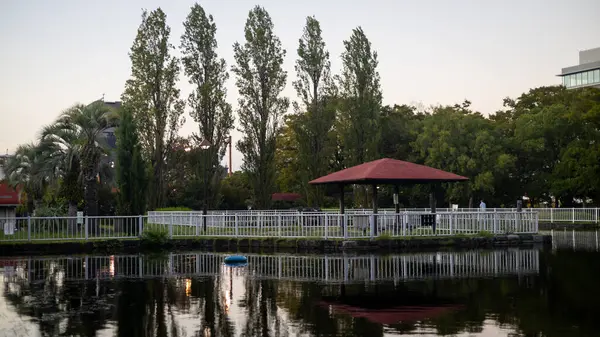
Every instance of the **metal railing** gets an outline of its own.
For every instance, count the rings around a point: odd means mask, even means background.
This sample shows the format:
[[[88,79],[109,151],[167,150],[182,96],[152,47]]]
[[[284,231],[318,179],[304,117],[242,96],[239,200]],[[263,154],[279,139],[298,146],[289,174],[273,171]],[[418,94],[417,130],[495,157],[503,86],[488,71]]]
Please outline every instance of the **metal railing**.
[[[270,279],[332,283],[355,283],[389,281],[400,282],[417,280],[484,277],[510,275],[539,274],[539,251],[534,249],[522,250],[514,249],[482,252],[474,251],[407,254],[385,256],[375,255],[350,256],[344,255],[267,255],[247,254],[248,262],[245,272],[247,276],[257,279]],[[0,258],[0,264],[5,268],[5,282],[25,281],[30,282],[42,282],[52,275],[59,277],[65,281],[105,280],[127,278],[145,278],[168,277],[179,278],[218,275],[228,268],[223,262],[227,254],[213,253],[172,253],[162,258],[149,258],[139,255],[88,256],[13,258]],[[10,276],[6,277],[7,266]]]
[[[146,231],[164,231],[170,238],[204,236],[234,237],[356,239],[375,238],[382,235],[389,237],[464,235],[480,234],[484,232],[491,234],[504,234],[508,233],[521,234],[538,232],[538,221],[536,212],[448,212],[432,214],[421,212],[409,212],[389,214],[339,214],[322,212],[316,213],[237,214],[231,215],[203,215],[191,212],[185,213],[153,213],[148,216],[104,217],[35,217],[4,219],[0,220],[0,241],[37,241],[119,239],[131,239],[140,237]]]
[[[600,223],[600,208],[523,208],[522,212],[538,212],[538,217],[540,222],[556,223]],[[302,212],[295,210],[213,210],[208,212],[211,215],[265,215],[290,214],[302,214]],[[478,208],[460,208],[456,209],[448,208],[437,208],[436,211],[440,213],[455,212],[465,212],[469,213],[482,211]],[[176,215],[201,214],[201,212],[197,211],[169,212],[171,211],[152,211],[147,214],[151,216],[161,214],[172,214]],[[372,209],[346,209],[345,214],[372,214]],[[431,208],[402,208],[399,212],[416,212],[420,213],[424,212],[431,213]],[[485,212],[516,212],[518,208],[487,208]],[[396,210],[387,208],[378,210],[378,214],[394,214]],[[338,214],[338,210],[323,210],[323,213]]]

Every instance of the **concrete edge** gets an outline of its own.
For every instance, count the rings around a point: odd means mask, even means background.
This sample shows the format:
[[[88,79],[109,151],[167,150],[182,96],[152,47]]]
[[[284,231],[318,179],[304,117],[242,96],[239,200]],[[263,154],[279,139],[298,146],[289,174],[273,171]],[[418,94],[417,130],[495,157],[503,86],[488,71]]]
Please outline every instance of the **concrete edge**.
[[[96,253],[101,254],[124,252],[128,253],[151,252],[158,250],[207,250],[221,252],[262,252],[266,253],[277,252],[305,252],[320,253],[353,252],[388,253],[397,252],[412,252],[485,248],[519,247],[524,248],[542,247],[553,243],[550,235],[529,235],[501,235],[490,237],[437,237],[399,238],[364,240],[291,239],[261,238],[224,238],[220,237],[210,238],[174,239],[161,243],[150,243],[139,240],[109,240],[103,241],[69,242],[31,243],[26,242],[9,244],[0,244],[0,256],[31,255],[76,254]]]

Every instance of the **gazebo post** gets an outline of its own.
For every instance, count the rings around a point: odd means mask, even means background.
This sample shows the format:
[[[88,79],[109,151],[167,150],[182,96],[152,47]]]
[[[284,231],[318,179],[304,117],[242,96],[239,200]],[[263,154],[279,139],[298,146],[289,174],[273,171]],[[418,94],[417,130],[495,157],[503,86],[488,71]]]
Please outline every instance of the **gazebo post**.
[[[437,189],[436,188],[436,184],[431,184],[430,193],[430,205],[431,213],[434,214],[436,213],[436,198],[435,193]]]
[[[377,235],[378,230],[377,229],[377,215],[378,211],[377,190],[377,185],[373,183],[372,188],[372,202],[373,222],[373,227],[374,225],[373,231],[374,235]]]
[[[400,213],[399,197],[399,185],[394,185],[394,195],[395,209],[395,213]]]

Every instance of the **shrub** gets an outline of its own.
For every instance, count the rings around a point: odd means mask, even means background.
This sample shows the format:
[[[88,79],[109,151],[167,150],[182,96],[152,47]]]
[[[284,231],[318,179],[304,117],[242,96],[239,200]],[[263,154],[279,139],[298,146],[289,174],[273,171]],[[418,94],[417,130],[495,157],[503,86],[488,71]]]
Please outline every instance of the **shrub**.
[[[159,246],[163,246],[167,244],[169,240],[169,234],[167,230],[162,228],[147,228],[143,231],[141,240],[143,245]]]

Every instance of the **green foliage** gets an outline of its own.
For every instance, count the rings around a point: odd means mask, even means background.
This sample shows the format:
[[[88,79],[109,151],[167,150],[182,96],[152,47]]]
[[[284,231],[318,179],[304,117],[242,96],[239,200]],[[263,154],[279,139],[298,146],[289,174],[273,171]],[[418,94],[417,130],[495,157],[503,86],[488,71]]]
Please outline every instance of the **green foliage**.
[[[142,234],[141,241],[142,246],[162,246],[166,245],[169,241],[169,234],[167,230],[162,227],[151,227],[149,228],[145,228]]]
[[[117,129],[117,160],[116,164],[117,172],[117,176],[118,196],[117,200],[118,206],[117,212],[121,215],[135,215],[144,214],[146,209],[146,189],[147,185],[146,168],[146,164],[141,155],[141,147],[139,143],[137,129],[131,111],[126,107],[121,110],[121,118],[119,127]]]
[[[159,8],[150,12],[144,10],[142,14],[142,21],[139,27],[129,55],[131,62],[131,78],[127,80],[122,98],[124,106],[130,109],[139,128],[142,132],[138,132],[142,147],[143,155],[149,159],[152,166],[149,201],[151,209],[164,205],[166,189],[165,182],[165,158],[168,162],[170,145],[177,136],[177,132],[183,122],[182,115],[185,104],[179,97],[180,91],[176,85],[179,77],[180,69],[178,59],[171,55],[174,48],[169,42],[171,30],[166,23],[166,14]]]
[[[274,34],[274,26],[270,16],[264,8],[256,6],[249,12],[245,27],[245,43],[234,43],[234,57],[237,64],[231,69],[236,75],[236,83],[240,96],[238,103],[239,107],[238,112],[243,138],[237,145],[244,157],[243,169],[248,172],[252,188],[255,207],[259,209],[269,208],[271,200],[271,195],[275,186],[275,162],[276,138],[281,117],[286,111],[289,105],[288,99],[280,96],[286,84],[287,73],[283,69],[283,61],[285,52],[278,37]]]
[[[219,207],[222,209],[245,209],[249,206],[252,206],[251,197],[252,199],[252,193],[250,186],[248,174],[243,172],[234,172],[232,175],[223,179],[221,186],[221,191],[222,199]]]

